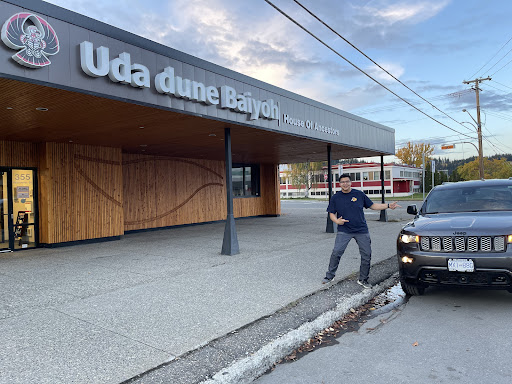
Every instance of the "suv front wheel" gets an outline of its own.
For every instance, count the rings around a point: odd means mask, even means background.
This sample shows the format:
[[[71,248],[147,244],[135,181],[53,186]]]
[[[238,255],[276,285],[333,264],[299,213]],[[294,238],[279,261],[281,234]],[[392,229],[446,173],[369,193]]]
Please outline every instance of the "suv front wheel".
[[[400,278],[400,281],[402,289],[407,295],[412,295],[410,296],[419,295],[423,295],[426,287],[415,284],[407,283],[404,278]]]

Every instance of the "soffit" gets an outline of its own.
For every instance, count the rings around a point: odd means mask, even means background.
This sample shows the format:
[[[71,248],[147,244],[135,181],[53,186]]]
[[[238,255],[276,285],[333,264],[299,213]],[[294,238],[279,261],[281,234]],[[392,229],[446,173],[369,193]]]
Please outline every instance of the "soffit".
[[[117,147],[128,153],[143,153],[153,155],[220,160],[224,160],[224,127],[231,127],[233,162],[276,163],[287,163],[326,160],[327,142],[280,133],[217,120],[134,104],[116,100],[9,79],[0,78],[1,91],[0,98],[0,140],[31,142],[72,142],[78,144]],[[369,150],[332,144],[332,158],[336,159],[375,156],[380,154]],[[46,112],[35,110],[39,107],[49,108]]]

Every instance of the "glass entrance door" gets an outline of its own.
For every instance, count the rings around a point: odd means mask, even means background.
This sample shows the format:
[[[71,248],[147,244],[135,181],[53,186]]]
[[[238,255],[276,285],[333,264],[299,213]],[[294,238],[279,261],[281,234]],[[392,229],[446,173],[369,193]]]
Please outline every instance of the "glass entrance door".
[[[10,242],[10,233],[9,228],[12,226],[9,220],[10,218],[8,204],[9,206],[8,189],[9,191],[7,180],[8,182],[8,170],[0,168],[0,233],[0,252],[5,251],[11,251]]]
[[[0,192],[2,200],[0,204],[0,213],[2,218],[0,251],[11,250],[9,251],[36,247],[38,242],[37,211],[37,194],[36,171],[31,169],[0,168],[0,172],[2,176],[0,187]]]

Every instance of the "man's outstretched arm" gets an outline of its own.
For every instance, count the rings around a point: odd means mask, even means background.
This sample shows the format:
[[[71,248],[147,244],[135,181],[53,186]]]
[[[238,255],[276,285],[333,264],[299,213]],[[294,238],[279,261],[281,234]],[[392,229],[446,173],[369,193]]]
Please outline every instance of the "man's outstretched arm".
[[[373,210],[384,210],[389,208],[393,210],[398,207],[402,208],[401,207],[401,206],[397,204],[396,200],[395,202],[391,203],[373,203],[369,208]]]

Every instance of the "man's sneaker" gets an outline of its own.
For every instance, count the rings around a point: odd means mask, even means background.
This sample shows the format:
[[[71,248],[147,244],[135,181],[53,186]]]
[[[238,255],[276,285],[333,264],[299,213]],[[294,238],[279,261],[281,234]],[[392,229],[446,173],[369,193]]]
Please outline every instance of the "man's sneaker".
[[[330,278],[330,279],[326,277],[322,280],[322,284],[326,284],[331,282],[333,279],[334,278]]]
[[[365,288],[366,289],[371,289],[372,287],[372,285],[366,280],[363,281],[359,280],[358,279],[357,284],[358,284]]]

